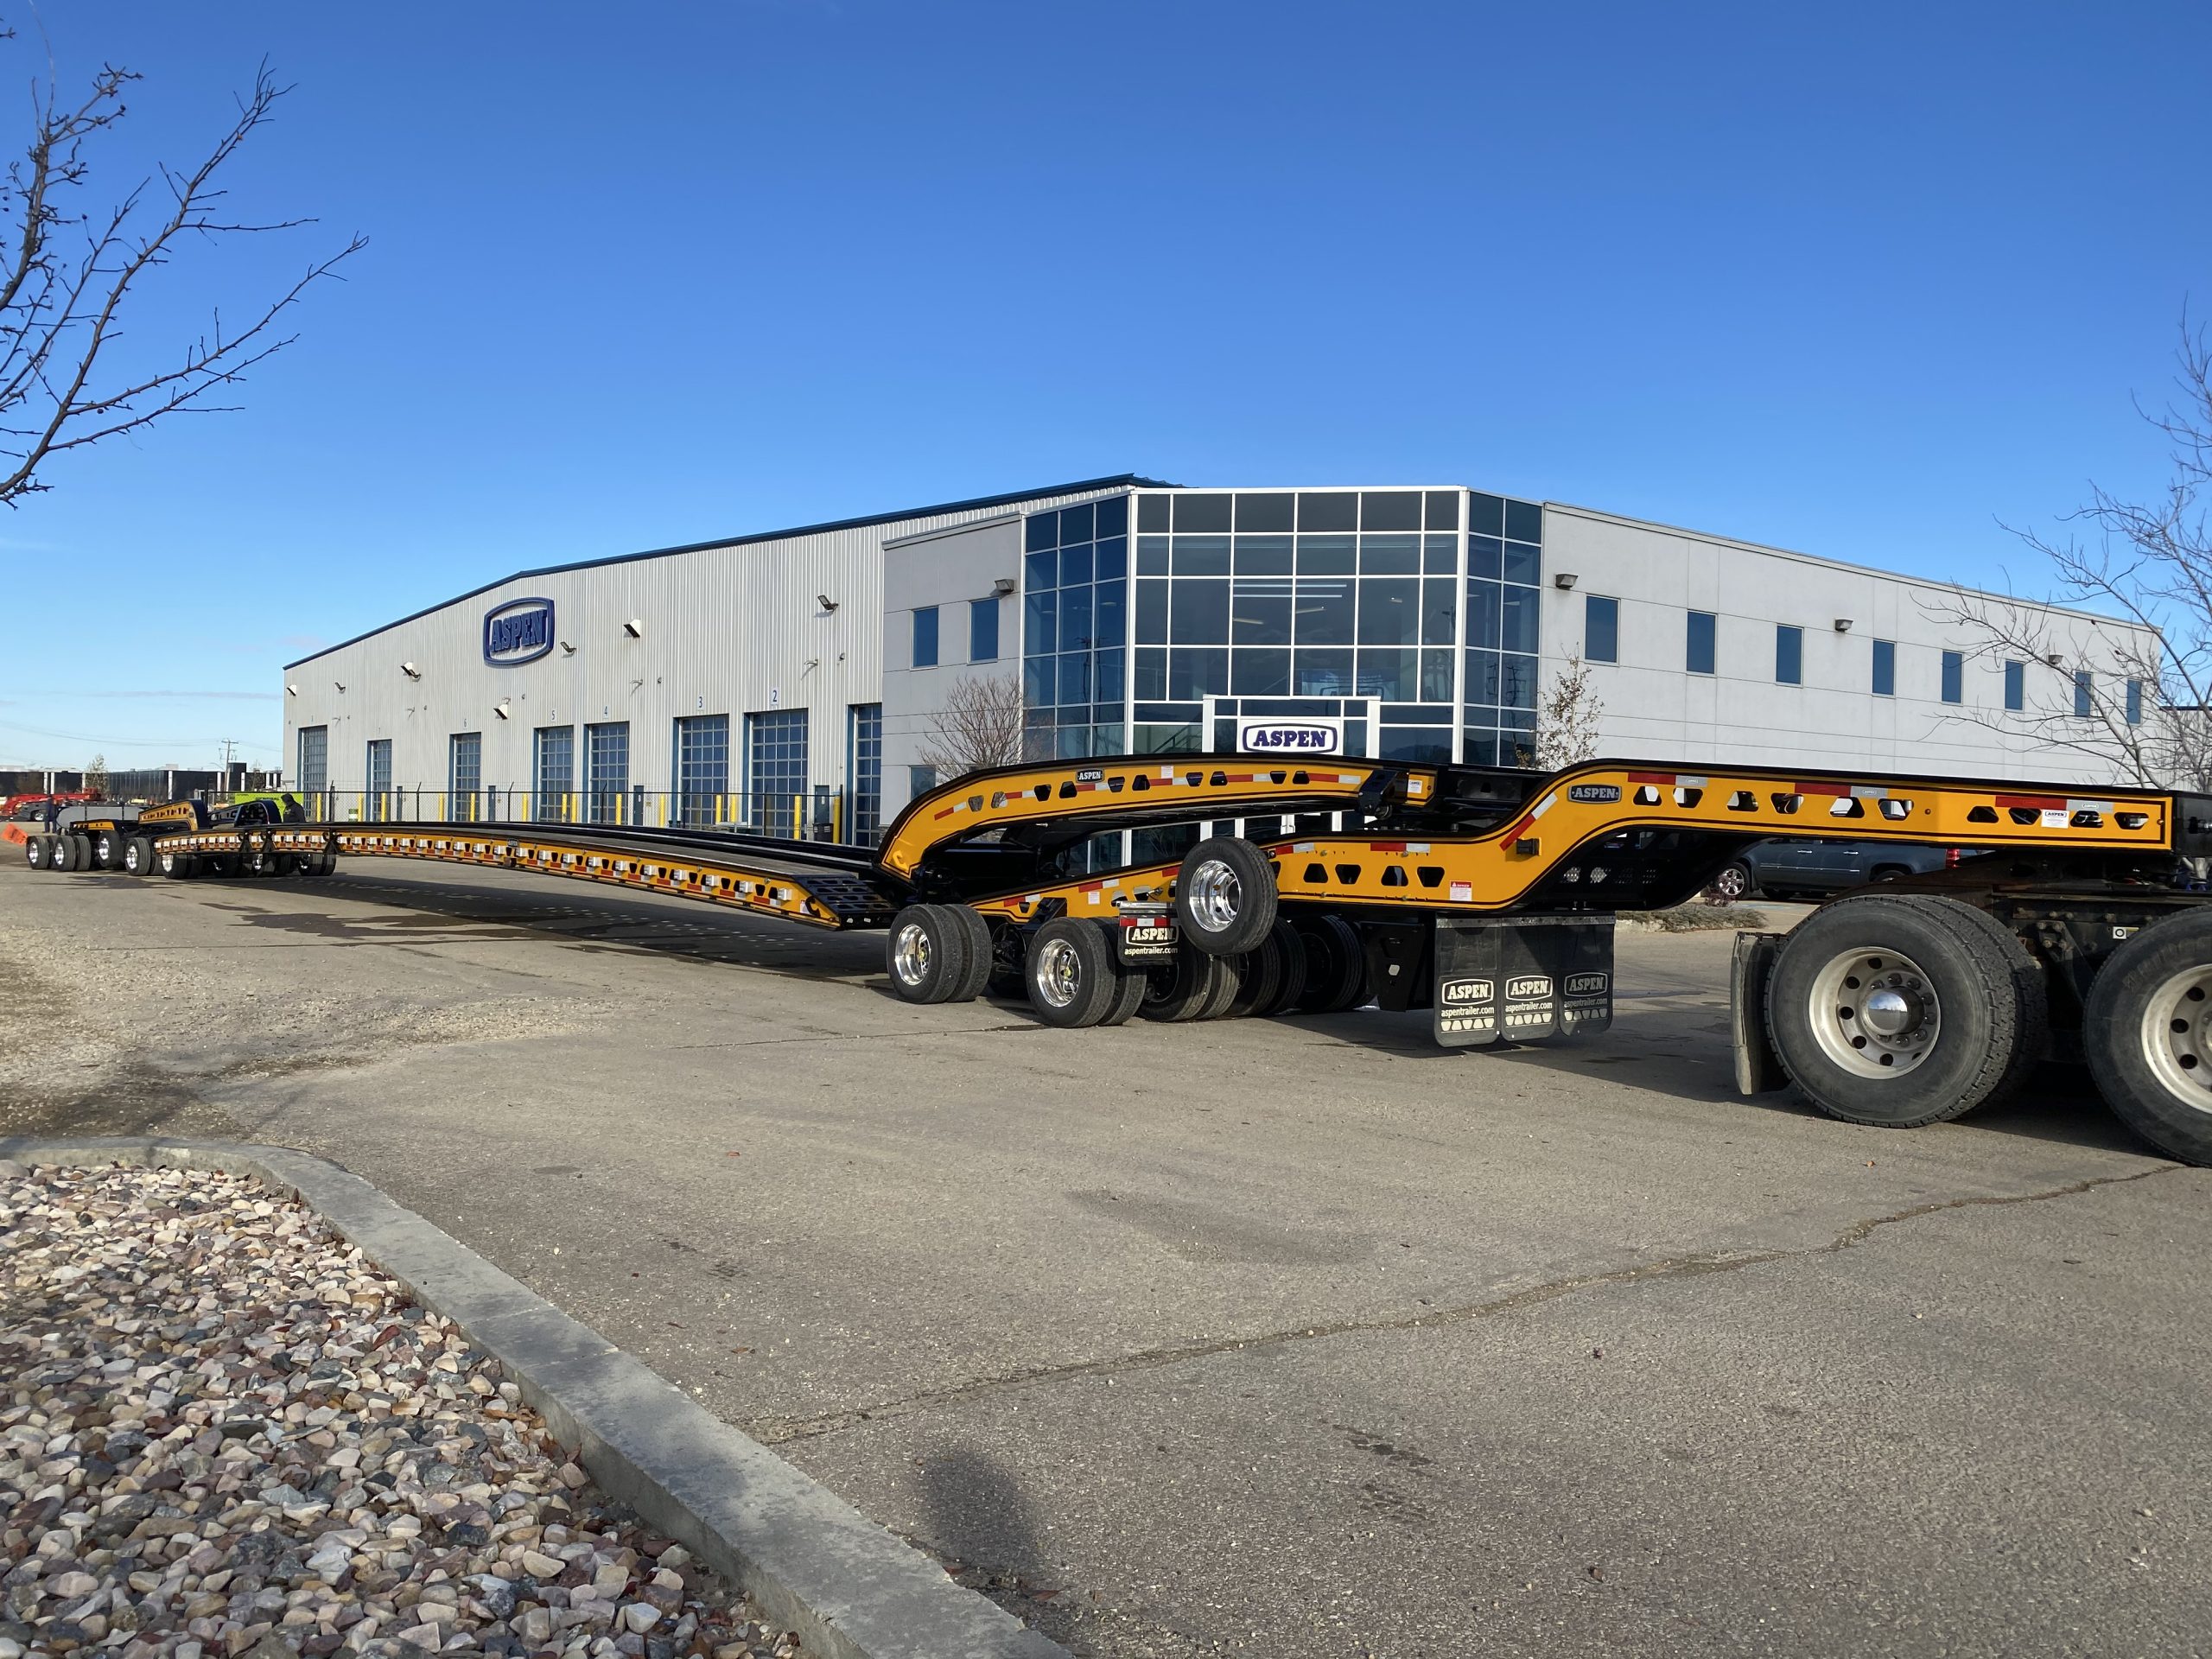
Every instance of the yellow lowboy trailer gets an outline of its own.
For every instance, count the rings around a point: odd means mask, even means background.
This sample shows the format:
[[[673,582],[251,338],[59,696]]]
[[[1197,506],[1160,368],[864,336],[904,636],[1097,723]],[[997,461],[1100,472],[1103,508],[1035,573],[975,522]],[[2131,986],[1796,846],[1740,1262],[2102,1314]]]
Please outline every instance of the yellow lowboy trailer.
[[[166,874],[328,874],[338,855],[428,859],[594,880],[836,929],[887,928],[887,969],[899,995],[925,1002],[1020,994],[1048,1023],[1074,1026],[1380,1007],[1430,1009],[1437,1040],[1450,1046],[1535,1040],[1603,1029],[1611,1020],[1613,912],[1680,904],[1753,842],[1765,839],[1929,842],[1978,851],[1955,867],[1830,901],[1787,936],[1739,935],[1732,982],[1738,1080],[1747,1091],[1794,1083],[1821,1109],[1853,1122],[1905,1127],[1950,1118],[2004,1096],[2043,1057],[2083,1060],[2122,1119],[2174,1156],[2212,1162],[2212,914],[2196,874],[2212,853],[2212,800],[2163,791],[1598,760],[1553,774],[1346,760],[1187,754],[1063,760],[976,772],[910,803],[874,852],[715,831],[511,823],[186,825],[150,842],[153,865]]]

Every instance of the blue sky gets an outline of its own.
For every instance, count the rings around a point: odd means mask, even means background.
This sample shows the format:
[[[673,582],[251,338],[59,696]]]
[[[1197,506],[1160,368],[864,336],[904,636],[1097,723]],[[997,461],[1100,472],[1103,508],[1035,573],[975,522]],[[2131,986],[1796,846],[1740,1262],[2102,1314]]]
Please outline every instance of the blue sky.
[[[195,157],[264,55],[296,91],[231,179],[242,210],[320,215],[318,228],[181,259],[131,319],[135,348],[182,339],[360,232],[372,245],[298,314],[302,340],[245,389],[245,412],[186,420],[51,467],[52,492],[0,519],[0,765],[208,764],[222,737],[275,762],[283,662],[515,569],[1131,469],[1185,483],[1452,482],[1603,508],[1888,568],[2040,592],[2045,577],[1997,521],[2050,529],[2096,479],[2126,493],[2156,489],[2164,458],[2129,402],[2163,397],[2181,304],[2212,314],[2212,124],[2202,119],[2212,10],[2199,6],[1746,7],[892,4],[181,6],[86,1],[7,14],[22,37],[0,51],[0,86],[22,87],[41,65],[41,23],[67,87],[106,59],[142,71],[127,127],[95,160],[102,203],[161,159]],[[0,99],[0,139],[25,118],[14,92]]]

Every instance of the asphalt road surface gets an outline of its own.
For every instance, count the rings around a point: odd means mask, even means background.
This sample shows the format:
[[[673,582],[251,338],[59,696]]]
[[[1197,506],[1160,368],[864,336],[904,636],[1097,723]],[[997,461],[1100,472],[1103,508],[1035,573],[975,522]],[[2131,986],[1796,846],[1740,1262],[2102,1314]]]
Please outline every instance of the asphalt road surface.
[[[553,880],[361,860],[326,882],[177,883],[0,868],[0,1128],[243,1135],[326,1154],[379,1183],[1079,1653],[1103,1655],[2190,1654],[2212,1647],[2212,1176],[2151,1156],[2108,1119],[2080,1076],[2054,1070],[2029,1100],[1950,1126],[1895,1134],[1834,1124],[1781,1096],[1736,1098],[1726,1064],[1724,935],[1624,935],[1618,1024],[1600,1039],[1506,1052],[1436,1050],[1421,1016],[1381,1015],[1061,1033],[1005,1004],[917,1009],[887,994],[878,936],[836,937]]]

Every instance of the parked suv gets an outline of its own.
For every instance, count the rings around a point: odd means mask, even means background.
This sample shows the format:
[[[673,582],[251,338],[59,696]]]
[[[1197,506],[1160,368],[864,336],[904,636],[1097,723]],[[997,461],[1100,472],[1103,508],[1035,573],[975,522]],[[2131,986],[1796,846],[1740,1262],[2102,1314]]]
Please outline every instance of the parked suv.
[[[1754,844],[1716,876],[1712,890],[1729,901],[1756,896],[1776,898],[1825,895],[1903,874],[1928,873],[1957,865],[1961,855],[1957,849],[1912,843],[1825,842],[1770,840]]]

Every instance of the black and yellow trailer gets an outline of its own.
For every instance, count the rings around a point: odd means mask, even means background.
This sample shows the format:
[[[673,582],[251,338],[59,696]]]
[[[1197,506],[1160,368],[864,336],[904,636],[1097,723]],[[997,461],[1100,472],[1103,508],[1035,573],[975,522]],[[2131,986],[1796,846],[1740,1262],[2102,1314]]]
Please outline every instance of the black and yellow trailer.
[[[899,995],[921,1003],[1020,994],[1046,1022],[1071,1027],[1352,1008],[1426,1009],[1446,1046],[1526,1042],[1603,1030],[1612,1016],[1612,915],[1683,903],[1757,840],[1904,840],[1978,849],[1981,856],[1827,903],[1786,936],[1738,937],[1732,995],[1738,1084],[1749,1091],[1793,1082],[1820,1109],[1853,1122],[1906,1128],[1954,1117],[2007,1094],[2040,1058],[2082,1060],[2122,1119],[2174,1156],[2212,1163],[2212,909],[2194,875],[2212,855],[2212,800],[2183,794],[1949,779],[1597,760],[1551,774],[1350,760],[1187,754],[1063,760],[975,772],[910,803],[873,852],[706,831],[540,824],[181,825],[151,842],[163,874],[327,874],[337,855],[423,858],[551,874],[663,893],[824,928],[887,930],[887,971]],[[1091,870],[1102,837],[1134,831],[1135,861]]]

